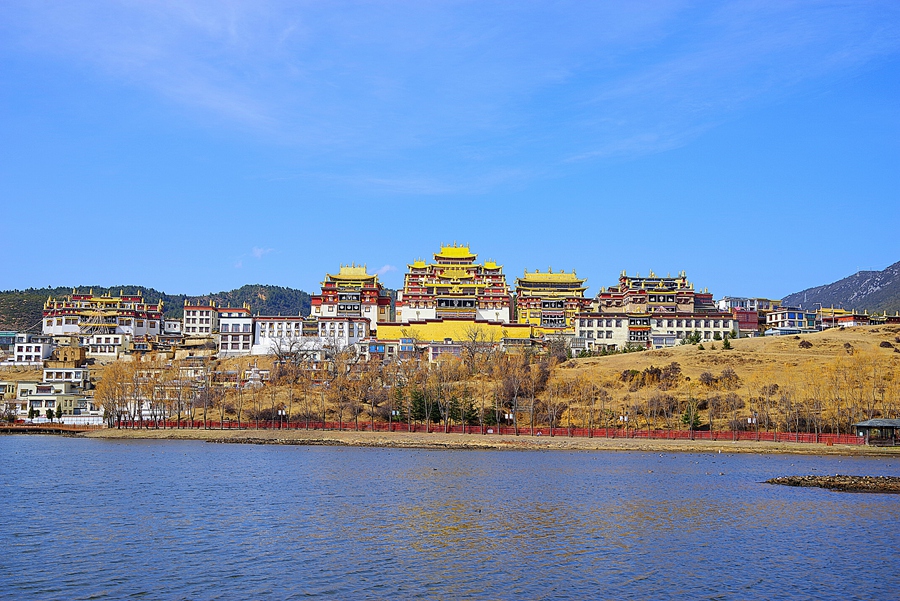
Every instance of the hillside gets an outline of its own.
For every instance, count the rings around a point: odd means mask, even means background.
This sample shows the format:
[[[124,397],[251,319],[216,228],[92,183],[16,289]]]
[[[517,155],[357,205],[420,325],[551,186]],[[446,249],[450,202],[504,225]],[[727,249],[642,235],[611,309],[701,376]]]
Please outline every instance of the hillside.
[[[670,362],[678,362],[684,375],[696,381],[703,372],[719,373],[726,368],[732,368],[745,381],[762,378],[778,382],[789,370],[798,368],[809,373],[823,374],[825,366],[838,359],[848,360],[854,356],[868,358],[876,356],[891,362],[895,369],[900,368],[900,341],[900,326],[890,325],[877,327],[834,328],[800,337],[782,336],[747,338],[731,340],[732,350],[722,350],[721,342],[705,343],[706,351],[692,345],[680,345],[670,348],[573,360],[568,363],[571,375],[586,374],[595,378],[616,377],[625,370],[643,370],[651,366],[661,367]],[[800,346],[801,339],[812,345],[806,348]]]
[[[109,292],[117,296],[122,290],[126,295],[141,291],[148,302],[164,301],[165,318],[181,318],[185,301],[214,300],[221,306],[234,306],[239,307],[248,302],[253,312],[265,315],[308,315],[310,311],[310,296],[305,291],[279,286],[252,284],[233,290],[198,296],[179,294],[170,294],[147,287],[126,285],[108,287],[96,286],[78,286],[77,291],[86,292],[92,289],[97,294]],[[29,331],[39,331],[43,305],[48,297],[60,298],[72,293],[72,287],[56,287],[0,291],[0,330]]]
[[[783,303],[789,306],[800,306],[812,310],[819,302],[823,306],[873,312],[893,312],[900,311],[900,261],[881,271],[861,271],[831,284],[812,288],[788,295],[783,299]]]

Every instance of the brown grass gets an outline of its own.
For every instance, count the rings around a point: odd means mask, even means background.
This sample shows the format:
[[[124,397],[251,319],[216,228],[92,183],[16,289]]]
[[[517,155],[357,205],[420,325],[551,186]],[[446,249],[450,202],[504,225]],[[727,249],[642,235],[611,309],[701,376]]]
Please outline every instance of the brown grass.
[[[751,338],[732,340],[732,350],[723,350],[721,341],[703,343],[706,350],[699,350],[697,346],[689,345],[649,351],[572,360],[567,364],[573,375],[584,373],[597,377],[615,376],[628,369],[642,370],[652,365],[658,367],[673,362],[679,363],[685,376],[695,379],[703,372],[719,373],[728,366],[734,369],[741,378],[748,378],[765,371],[772,372],[784,367],[798,367],[816,363],[824,364],[849,354],[846,344],[850,344],[854,351],[875,353],[900,364],[900,353],[878,346],[883,340],[899,346],[894,339],[900,335],[900,326],[890,326],[835,329],[801,336],[799,340],[792,336]],[[813,346],[807,349],[800,348],[801,339],[809,341]],[[716,350],[710,349],[714,343]]]

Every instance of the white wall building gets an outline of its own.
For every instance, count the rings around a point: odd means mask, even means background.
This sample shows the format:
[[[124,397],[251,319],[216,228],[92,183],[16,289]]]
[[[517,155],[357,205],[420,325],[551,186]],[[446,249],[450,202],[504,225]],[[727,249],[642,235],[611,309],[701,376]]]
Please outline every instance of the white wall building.
[[[733,309],[740,309],[744,310],[765,312],[774,310],[780,307],[781,301],[777,300],[762,298],[736,297],[727,296],[715,302],[719,311],[729,312]]]
[[[176,319],[165,319],[163,323],[163,334],[168,335],[178,335],[182,334],[183,326],[183,321]]]
[[[185,305],[184,309],[182,333],[186,337],[211,337],[219,333],[218,314],[218,309],[213,302],[207,305]]]
[[[60,300],[48,299],[44,305],[42,326],[44,334],[53,336],[76,335],[89,335],[97,333],[122,334],[132,337],[158,336],[162,329],[162,302],[154,304],[145,302],[142,294],[113,296],[109,294],[95,295],[92,290],[89,294],[78,294],[73,289],[73,293]]]
[[[765,336],[809,333],[817,331],[816,324],[816,314],[812,312],[807,312],[797,308],[782,308],[766,314],[766,328]]]
[[[98,333],[88,336],[81,337],[81,345],[87,349],[87,354],[94,357],[114,359],[119,357],[132,348],[133,344],[133,337],[124,333],[106,334]]]
[[[365,317],[322,317],[312,323],[318,328],[313,331],[304,331],[304,318],[299,316],[285,317],[268,317],[256,316],[255,321],[255,333],[252,354],[257,355],[293,353],[316,353],[325,347],[343,349],[353,345],[369,336],[369,319]]]
[[[730,335],[738,329],[737,320],[724,318],[720,315],[714,316],[695,315],[666,318],[644,315],[580,314],[576,320],[576,338],[572,345],[574,350],[621,350],[629,346],[660,348],[680,344],[681,340],[689,336],[695,331],[699,333],[702,341],[710,341]]]
[[[85,387],[89,381],[89,368],[79,367],[77,368],[45,368],[43,371],[43,382],[53,384],[68,383],[81,388]]]
[[[218,308],[219,338],[219,357],[230,356],[247,355],[251,354],[254,336],[253,327],[253,318],[249,308]]]
[[[43,361],[50,357],[55,346],[50,336],[21,333],[16,335],[16,341],[14,347],[13,362],[17,365],[41,365]]]

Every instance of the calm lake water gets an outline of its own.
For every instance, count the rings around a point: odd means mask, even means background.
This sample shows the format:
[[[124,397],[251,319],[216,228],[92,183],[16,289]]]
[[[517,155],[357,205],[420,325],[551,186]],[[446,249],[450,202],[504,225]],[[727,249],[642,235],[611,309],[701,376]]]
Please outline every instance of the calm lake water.
[[[607,599],[844,599],[900,599],[900,496],[840,493],[760,484],[768,477],[799,474],[900,475],[900,460],[711,454],[445,451],[207,444],[202,442],[81,440],[38,436],[0,436],[0,481],[3,517],[0,523],[0,599],[288,599]]]

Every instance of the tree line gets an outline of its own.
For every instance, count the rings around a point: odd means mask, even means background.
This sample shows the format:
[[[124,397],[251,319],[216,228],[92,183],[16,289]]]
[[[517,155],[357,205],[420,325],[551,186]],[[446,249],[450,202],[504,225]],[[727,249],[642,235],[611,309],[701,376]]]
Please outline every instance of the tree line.
[[[168,361],[150,356],[135,362],[117,361],[107,366],[94,393],[110,426],[125,424],[153,427],[188,424],[235,423],[240,427],[319,427],[326,422],[340,428],[375,428],[377,424],[421,425],[442,432],[461,425],[482,429],[504,425],[523,435],[553,428],[740,431],[749,430],[807,433],[852,433],[852,423],[876,417],[900,418],[900,381],[897,358],[885,353],[852,351],[833,360],[755,368],[742,375],[730,367],[689,378],[677,362],[618,373],[604,373],[554,352],[500,352],[491,344],[464,345],[458,354],[444,354],[431,363],[419,355],[388,359],[374,357],[367,361],[351,349],[338,350],[314,359],[301,352],[266,358],[265,369],[253,368],[255,358],[209,360],[198,367],[198,360]]]

